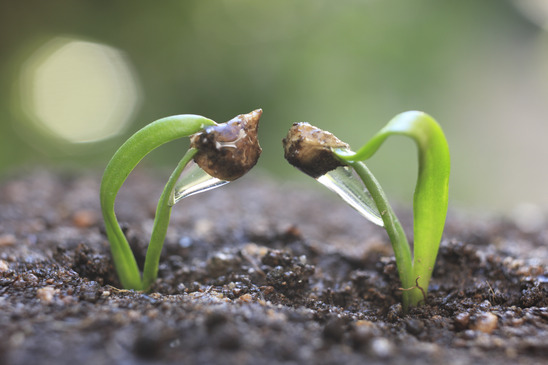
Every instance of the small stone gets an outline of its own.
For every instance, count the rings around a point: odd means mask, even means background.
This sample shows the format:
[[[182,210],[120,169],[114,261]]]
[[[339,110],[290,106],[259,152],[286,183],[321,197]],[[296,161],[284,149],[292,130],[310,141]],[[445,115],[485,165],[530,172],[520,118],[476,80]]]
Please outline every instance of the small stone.
[[[492,305],[491,304],[488,300],[484,300],[483,302],[478,305],[479,309],[486,311],[490,309]]]
[[[498,318],[496,315],[490,312],[481,312],[478,316],[472,328],[472,329],[480,331],[487,334],[490,334],[497,328]]]
[[[258,245],[254,243],[248,243],[242,248],[242,252],[247,255],[254,257],[260,257],[265,256],[268,252],[268,247]]]
[[[387,314],[387,319],[391,322],[396,322],[400,317],[401,312],[402,314],[402,307],[400,303],[398,303],[391,306],[390,306],[389,310]]]
[[[476,338],[478,333],[473,330],[469,329],[463,332],[462,338],[466,340],[472,340]]]
[[[3,260],[0,260],[0,272],[5,272],[9,270],[9,267],[7,262]]]
[[[0,235],[0,247],[5,246],[11,246],[15,244],[16,242],[16,237],[12,234],[2,234],[4,235]]]
[[[72,218],[72,221],[75,226],[79,228],[88,228],[98,223],[98,217],[96,212],[91,210],[80,210],[76,212],[75,212]]]
[[[523,318],[512,318],[510,321],[510,325],[515,327],[519,327],[523,325],[525,322],[525,318],[521,317]]]
[[[388,357],[393,351],[393,344],[387,339],[385,338],[380,337],[373,339],[371,342],[371,350],[377,357],[384,358]]]
[[[467,329],[469,324],[470,318],[470,314],[465,312],[461,312],[456,315],[454,320],[455,328],[460,331]]]
[[[54,295],[60,291],[51,286],[47,286],[37,290],[36,295],[37,298],[41,301],[45,303],[50,303],[53,299]]]
[[[252,301],[252,297],[251,294],[244,294],[242,295],[238,298],[240,301],[248,303]]]
[[[420,320],[412,318],[409,319],[404,322],[408,331],[408,332],[414,335],[418,335],[419,334],[423,331],[424,327],[424,323]]]
[[[22,278],[26,283],[31,284],[37,284],[39,280],[37,276],[31,273],[27,273],[22,275]]]
[[[182,236],[184,237],[181,237],[178,243],[181,248],[188,248],[192,246],[193,244],[193,242],[191,238],[187,236]]]

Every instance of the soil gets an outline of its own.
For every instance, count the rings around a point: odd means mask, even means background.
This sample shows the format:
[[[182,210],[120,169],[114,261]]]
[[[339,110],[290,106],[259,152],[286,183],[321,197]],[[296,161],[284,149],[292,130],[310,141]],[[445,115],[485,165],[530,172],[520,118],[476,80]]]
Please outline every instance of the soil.
[[[156,285],[149,293],[121,290],[115,276],[98,204],[99,175],[79,176],[37,170],[6,179],[0,186],[0,364],[148,364],[171,363],[202,364],[352,364],[374,363],[529,364],[548,363],[548,226],[525,227],[508,218],[468,216],[451,210],[426,304],[404,315],[400,307],[401,291],[389,242],[383,230],[370,224],[336,198],[305,186],[281,185],[266,179],[247,177],[216,190],[185,199],[174,208]],[[141,266],[151,228],[156,202],[165,181],[163,174],[141,171],[131,176],[118,197],[116,211]],[[397,209],[406,225],[411,221],[405,209]]]

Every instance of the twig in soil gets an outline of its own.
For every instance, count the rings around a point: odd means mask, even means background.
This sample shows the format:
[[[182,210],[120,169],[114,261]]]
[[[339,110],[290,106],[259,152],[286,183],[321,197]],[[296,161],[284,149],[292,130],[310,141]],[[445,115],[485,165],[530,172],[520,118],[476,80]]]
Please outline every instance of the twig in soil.
[[[489,288],[490,298],[490,302],[493,303],[495,302],[496,294],[492,287],[491,286],[489,282],[490,281],[486,281],[487,284]]]
[[[252,266],[256,273],[263,277],[266,277],[266,273],[261,269],[255,259],[248,254],[242,251],[240,251],[240,254],[243,259],[244,259]]]
[[[106,285],[107,290],[113,293],[130,293],[131,291],[132,290],[124,289],[117,288],[111,285]]]

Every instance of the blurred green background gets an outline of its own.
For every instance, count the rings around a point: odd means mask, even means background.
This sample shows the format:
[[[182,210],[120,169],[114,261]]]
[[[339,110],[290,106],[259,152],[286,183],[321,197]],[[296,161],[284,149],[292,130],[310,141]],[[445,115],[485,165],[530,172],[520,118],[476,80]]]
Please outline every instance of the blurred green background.
[[[55,166],[101,170],[117,147],[134,131],[160,117],[185,113],[200,114],[221,122],[259,107],[264,109],[259,138],[264,151],[255,174],[266,173],[282,181],[295,180],[314,184],[284,161],[280,142],[293,121],[306,121],[333,132],[356,149],[396,114],[409,109],[425,110],[440,122],[449,140],[453,161],[450,204],[504,212],[547,208],[548,200],[546,192],[548,144],[548,36],[543,26],[548,20],[548,2],[544,0],[468,0],[450,1],[428,0],[287,0],[269,1],[247,0],[141,1],[0,1],[0,175],[25,166]],[[416,174],[416,152],[412,142],[393,137],[368,164],[391,196],[410,199]],[[144,163],[151,165],[174,165],[185,148],[180,142],[167,145]]]

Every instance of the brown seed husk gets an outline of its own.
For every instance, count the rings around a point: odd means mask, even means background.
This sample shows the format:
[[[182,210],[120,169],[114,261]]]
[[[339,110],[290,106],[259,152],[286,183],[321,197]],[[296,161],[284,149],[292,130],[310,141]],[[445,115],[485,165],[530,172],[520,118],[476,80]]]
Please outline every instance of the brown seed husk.
[[[310,176],[316,178],[338,167],[343,165],[333,154],[332,149],[339,148],[350,148],[347,144],[341,141],[330,132],[324,131],[307,123],[294,123],[287,135],[283,140],[285,157],[288,162]]]
[[[205,171],[210,175],[219,179],[227,181],[232,181],[242,176],[250,170],[257,162],[262,151],[257,138],[259,120],[262,114],[262,109],[258,109],[246,114],[239,115],[227,122],[205,128],[204,131],[196,134],[191,137],[191,147],[196,148],[198,151],[193,160]]]

